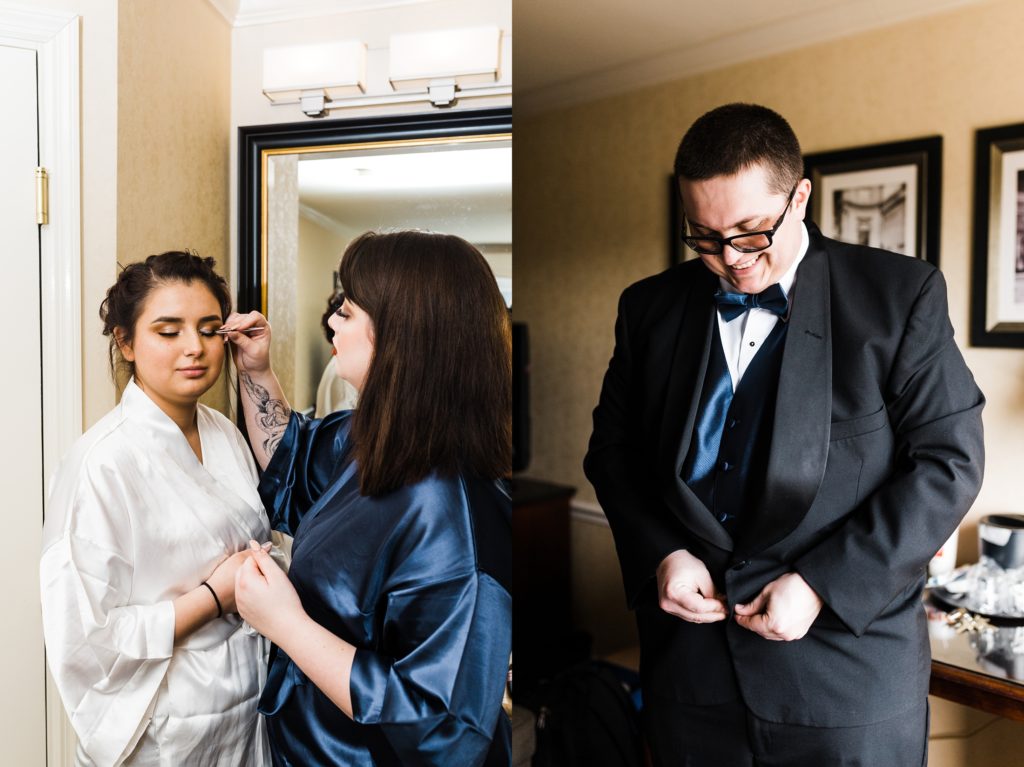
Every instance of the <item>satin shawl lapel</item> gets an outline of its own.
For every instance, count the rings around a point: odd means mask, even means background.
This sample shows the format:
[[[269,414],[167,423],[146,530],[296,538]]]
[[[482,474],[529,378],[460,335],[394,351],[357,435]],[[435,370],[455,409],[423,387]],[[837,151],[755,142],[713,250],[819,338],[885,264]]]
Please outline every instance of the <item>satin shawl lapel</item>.
[[[198,421],[204,458],[203,464],[198,464],[200,484],[224,503],[224,508],[238,525],[244,529],[264,530],[269,535],[269,526],[256,488],[257,478],[246,471],[246,466],[229,436],[208,412],[204,412],[201,407]]]
[[[809,249],[798,269],[778,386],[769,460],[762,499],[744,525],[737,548],[740,555],[747,556],[767,548],[789,534],[803,519],[815,498],[824,473],[829,445],[832,397],[832,355],[830,315],[830,287],[827,257],[819,234],[808,226],[811,236]]]
[[[239,530],[249,537],[267,530],[263,515],[235,492],[208,472],[198,459],[177,425],[140,389],[130,381],[122,396],[121,405],[125,419],[125,435],[133,442],[140,453],[149,457],[149,464],[167,480],[170,485],[180,489],[183,505],[212,537],[230,550],[235,550]],[[210,434],[214,430],[200,418],[199,423],[205,458],[211,461],[226,460],[237,463],[235,456],[225,452],[226,446]],[[225,521],[229,521],[237,532],[226,535]]]
[[[693,281],[678,313],[669,314],[670,321],[661,332],[676,332],[676,341],[665,396],[658,455],[665,463],[659,474],[666,479],[662,495],[689,531],[713,545],[727,550],[732,548],[732,538],[681,478],[682,468],[690,446],[708,362],[716,317],[712,297],[718,283],[717,276],[703,268]]]
[[[358,495],[359,490],[356,465],[354,461],[349,460],[344,465],[340,473],[304,515],[295,532],[295,540],[292,551],[293,557],[301,546],[303,528],[308,529],[313,519],[317,517],[322,510],[333,501],[340,492],[347,489]],[[355,483],[354,487],[349,486]]]

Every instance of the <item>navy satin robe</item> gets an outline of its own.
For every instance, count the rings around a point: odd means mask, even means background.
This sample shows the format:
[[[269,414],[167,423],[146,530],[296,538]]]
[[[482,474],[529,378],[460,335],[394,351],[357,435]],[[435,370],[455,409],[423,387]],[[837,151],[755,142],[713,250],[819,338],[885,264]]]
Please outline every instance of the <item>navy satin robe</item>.
[[[501,707],[511,643],[511,504],[501,484],[467,477],[431,477],[378,498],[360,495],[357,466],[344,460],[351,415],[347,410],[313,421],[294,414],[258,488],[275,529],[295,536],[289,575],[310,617],[357,648],[350,681],[354,721],[341,712],[280,649],[275,647],[259,709],[266,717],[275,765],[312,765],[510,765],[510,724]]]

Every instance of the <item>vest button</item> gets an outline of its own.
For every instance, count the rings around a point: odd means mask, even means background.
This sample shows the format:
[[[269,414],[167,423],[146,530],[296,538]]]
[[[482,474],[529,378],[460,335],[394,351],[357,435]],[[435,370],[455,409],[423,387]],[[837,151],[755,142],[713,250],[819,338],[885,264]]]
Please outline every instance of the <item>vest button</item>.
[[[720,469],[725,472],[731,471],[735,466],[735,465],[723,459],[720,464]]]
[[[731,418],[728,422],[728,428],[732,429],[733,428],[737,425],[739,421],[735,418]]]
[[[743,560],[734,565],[731,569],[735,572],[737,572],[742,570],[749,564],[749,560]]]

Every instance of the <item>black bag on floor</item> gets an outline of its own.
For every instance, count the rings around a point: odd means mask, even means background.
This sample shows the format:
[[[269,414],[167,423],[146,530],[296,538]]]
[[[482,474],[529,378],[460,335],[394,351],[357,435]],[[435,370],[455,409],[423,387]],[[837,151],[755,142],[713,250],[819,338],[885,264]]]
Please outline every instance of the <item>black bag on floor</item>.
[[[639,713],[624,679],[625,670],[601,661],[587,661],[564,671],[547,684],[539,696],[540,704],[537,708],[536,747],[531,767],[644,767],[643,746]]]

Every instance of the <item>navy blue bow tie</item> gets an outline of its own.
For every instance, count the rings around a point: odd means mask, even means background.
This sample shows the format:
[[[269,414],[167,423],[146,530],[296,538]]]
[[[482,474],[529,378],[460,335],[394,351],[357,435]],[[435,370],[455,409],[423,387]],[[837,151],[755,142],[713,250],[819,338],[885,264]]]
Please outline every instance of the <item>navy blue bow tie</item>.
[[[788,300],[782,288],[776,283],[757,294],[733,293],[719,290],[714,294],[713,299],[726,322],[733,320],[752,308],[760,308],[771,312],[780,317],[784,317],[788,309]]]

